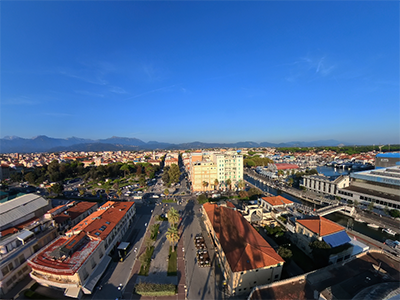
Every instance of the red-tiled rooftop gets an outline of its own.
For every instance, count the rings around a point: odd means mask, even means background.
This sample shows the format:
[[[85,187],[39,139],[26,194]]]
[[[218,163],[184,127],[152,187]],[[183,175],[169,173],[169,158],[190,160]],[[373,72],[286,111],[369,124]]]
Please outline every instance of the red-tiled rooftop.
[[[62,246],[69,241],[75,237],[75,236],[70,237],[62,236],[56,240],[43,250],[41,251],[34,257],[28,263],[32,268],[45,271],[53,274],[72,275],[76,272],[89,256],[96,248],[100,244],[101,240],[90,240],[85,244],[84,244],[82,249],[73,253],[70,257],[64,260],[57,260],[53,259],[52,252]]]
[[[278,170],[295,169],[299,169],[299,166],[294,164],[281,163],[277,163],[275,164]]]
[[[309,217],[311,218],[297,220],[297,222],[313,232],[317,234],[321,237],[328,235],[345,230],[345,228],[323,217],[317,216],[319,217]]]
[[[233,272],[238,272],[275,265],[284,261],[264,239],[242,216],[239,212],[234,209],[227,207],[219,206],[215,204],[206,203],[203,206],[214,229],[217,237],[222,247]]]
[[[67,236],[62,236],[49,245],[47,248],[39,252],[30,262],[31,267],[51,273],[56,274],[60,274],[73,275],[85,261],[101,242],[101,240],[105,239],[112,230],[118,224],[125,214],[134,204],[133,202],[118,202],[108,201],[96,211],[83,220],[66,233]],[[89,237],[83,245],[68,258],[63,261],[53,259],[52,252],[56,249],[75,240],[80,239],[86,236]],[[104,230],[99,229],[104,228]]]
[[[263,197],[261,198],[270,204],[270,205],[275,206],[285,205],[292,204],[293,202],[283,197],[278,195],[279,196],[269,197]]]

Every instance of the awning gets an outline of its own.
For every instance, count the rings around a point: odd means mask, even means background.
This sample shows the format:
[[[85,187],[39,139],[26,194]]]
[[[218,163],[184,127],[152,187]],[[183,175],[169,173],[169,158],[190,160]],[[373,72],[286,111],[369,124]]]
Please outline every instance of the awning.
[[[96,269],[90,276],[87,281],[84,285],[82,289],[85,294],[91,294],[95,286],[105,271],[112,258],[110,256],[106,255]]]
[[[118,247],[117,250],[125,250],[129,247],[130,243],[126,242],[121,242]]]
[[[79,287],[70,287],[72,288],[67,288],[64,293],[64,295],[69,297],[76,298],[80,298],[81,296],[81,288]]]
[[[329,245],[333,248],[347,243],[351,241],[351,240],[345,231],[342,231],[326,236],[323,237],[323,240]]]

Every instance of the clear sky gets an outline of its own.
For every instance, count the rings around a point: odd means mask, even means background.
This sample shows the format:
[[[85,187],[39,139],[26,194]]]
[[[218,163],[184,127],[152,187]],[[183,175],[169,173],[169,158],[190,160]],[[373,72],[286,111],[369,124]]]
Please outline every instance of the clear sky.
[[[1,7],[1,137],[12,135],[28,138],[39,135],[62,138],[74,136],[95,139],[115,136],[139,138],[146,142],[152,140],[175,143],[198,141],[207,142],[235,142],[239,141],[270,142],[308,141],[331,139],[358,144],[400,143],[399,56],[399,3],[395,1],[295,1],[191,2],[173,1],[169,2],[127,1],[117,2],[67,1],[13,2],[3,1]]]

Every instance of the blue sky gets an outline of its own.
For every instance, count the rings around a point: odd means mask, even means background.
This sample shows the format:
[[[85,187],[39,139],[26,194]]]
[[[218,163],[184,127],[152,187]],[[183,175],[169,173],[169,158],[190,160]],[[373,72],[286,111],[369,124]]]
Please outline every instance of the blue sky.
[[[197,141],[210,142],[264,141],[273,142],[304,141],[335,139],[344,142],[359,144],[400,143],[399,58],[399,3],[375,1],[327,1],[181,2],[149,2],[33,1],[29,2],[3,2],[1,9],[1,137],[12,135],[28,138],[39,135],[64,138],[73,136],[93,139],[117,136],[176,143]]]

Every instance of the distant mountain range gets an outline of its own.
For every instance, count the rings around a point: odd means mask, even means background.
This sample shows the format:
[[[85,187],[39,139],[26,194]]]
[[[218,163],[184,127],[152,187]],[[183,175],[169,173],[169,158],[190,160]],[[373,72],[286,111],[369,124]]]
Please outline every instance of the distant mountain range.
[[[168,150],[181,149],[191,149],[214,148],[226,147],[227,148],[242,148],[265,147],[306,147],[333,146],[346,145],[336,140],[322,140],[311,142],[298,142],[278,143],[280,144],[266,142],[258,143],[249,141],[233,143],[206,143],[197,141],[189,143],[173,144],[154,141],[144,142],[140,139],[132,138],[118,137],[114,136],[110,138],[97,140],[85,139],[74,137],[64,139],[47,137],[43,135],[28,139],[12,136],[7,136],[0,140],[0,153],[22,153],[45,152],[74,151],[114,151],[137,150],[149,150],[164,149]]]

